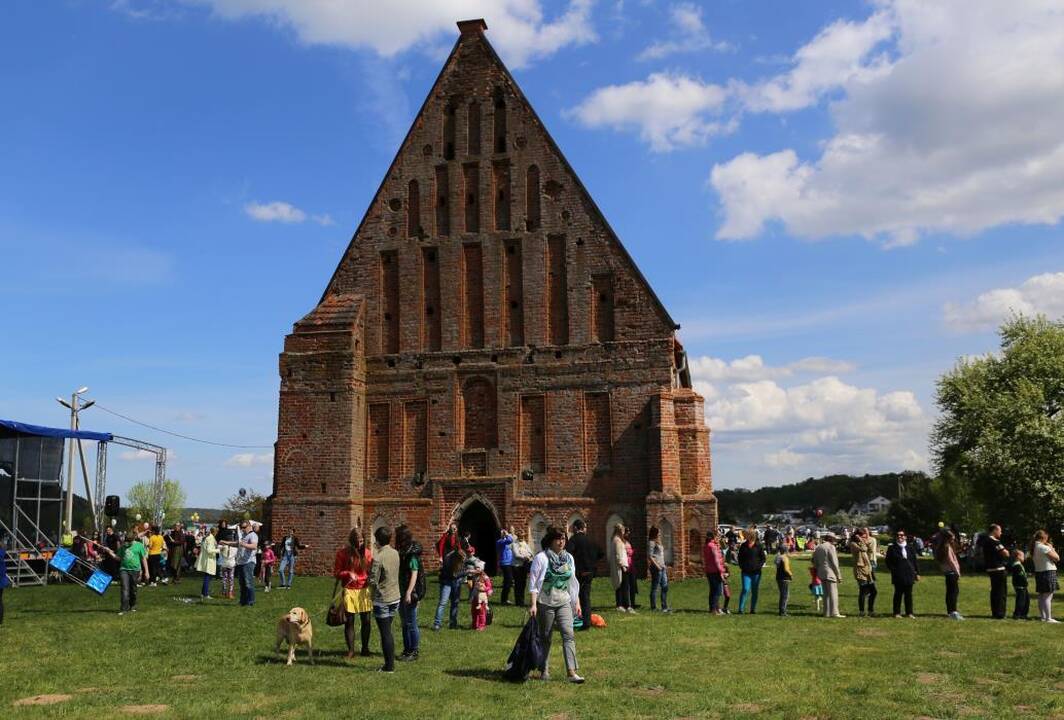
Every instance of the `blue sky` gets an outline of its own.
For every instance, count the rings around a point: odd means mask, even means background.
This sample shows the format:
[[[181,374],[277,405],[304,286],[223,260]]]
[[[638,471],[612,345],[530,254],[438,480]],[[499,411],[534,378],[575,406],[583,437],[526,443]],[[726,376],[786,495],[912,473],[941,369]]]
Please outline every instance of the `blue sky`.
[[[86,384],[101,406],[177,432],[226,443],[270,446],[276,433],[277,354],[290,325],[314,305],[456,36],[455,19],[484,16],[493,43],[648,279],[679,323],[712,428],[716,487],[755,487],[838,471],[867,472],[926,467],[935,378],[962,356],[995,349],[994,326],[1012,309],[1064,315],[1064,57],[1064,16],[1052,2],[777,2],[630,0],[461,0],[450,3],[284,0],[13,0],[0,7],[0,296],[5,311],[0,362],[0,417],[61,426],[67,417],[53,398]],[[171,475],[183,481],[193,505],[216,505],[241,486],[270,491],[270,449],[218,448],[177,440],[90,408],[82,424],[172,447]],[[110,490],[150,477],[151,463],[114,453]]]

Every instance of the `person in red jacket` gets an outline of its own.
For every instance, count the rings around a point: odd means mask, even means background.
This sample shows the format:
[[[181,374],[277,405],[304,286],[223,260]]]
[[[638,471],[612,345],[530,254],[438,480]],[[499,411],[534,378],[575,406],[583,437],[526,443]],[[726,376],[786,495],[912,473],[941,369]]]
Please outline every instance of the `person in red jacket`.
[[[369,644],[371,629],[370,616],[373,609],[368,582],[368,576],[373,557],[371,551],[365,543],[361,530],[355,527],[350,532],[347,544],[336,551],[333,574],[342,588],[341,602],[345,612],[344,632],[348,658],[354,658],[355,626],[356,617],[360,622],[361,656],[370,656]]]
[[[441,560],[449,553],[459,547],[460,541],[457,525],[452,522],[446,531],[439,539],[436,545],[438,555]]]
[[[723,588],[725,568],[724,559],[714,530],[710,530],[707,534],[705,544],[702,551],[704,569],[709,585],[709,599],[710,613],[718,615],[724,614],[720,608],[720,599],[723,593]]]

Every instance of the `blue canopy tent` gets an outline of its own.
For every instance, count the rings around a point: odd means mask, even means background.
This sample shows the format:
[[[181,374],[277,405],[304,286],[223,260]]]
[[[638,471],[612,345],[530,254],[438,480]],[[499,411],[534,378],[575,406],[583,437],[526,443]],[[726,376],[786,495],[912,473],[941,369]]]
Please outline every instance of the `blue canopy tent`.
[[[158,521],[161,512],[162,484],[165,477],[166,450],[160,446],[108,433],[48,427],[0,419],[0,535],[8,540],[11,577],[15,584],[45,584],[48,574],[35,563],[51,553],[60,543],[63,496],[63,451],[65,441],[77,443],[84,473],[86,495],[92,508],[96,527],[102,530],[104,519],[104,499],[106,491],[107,446],[113,443],[151,452],[156,456],[153,520]],[[90,485],[81,445],[82,441],[97,442],[95,491]],[[74,467],[65,469],[70,475],[68,487],[72,493]]]

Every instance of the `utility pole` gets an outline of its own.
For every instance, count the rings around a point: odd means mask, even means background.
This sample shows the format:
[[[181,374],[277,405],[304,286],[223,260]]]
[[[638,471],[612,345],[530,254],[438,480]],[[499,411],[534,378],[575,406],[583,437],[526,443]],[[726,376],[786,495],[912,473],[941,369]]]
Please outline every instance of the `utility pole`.
[[[73,521],[74,469],[74,453],[77,440],[71,436],[68,442],[68,459],[66,469],[66,494],[64,510],[64,529],[66,533],[73,533]],[[73,392],[69,403],[61,397],[55,398],[60,404],[70,409],[71,417],[71,432],[77,431],[79,426],[78,413],[94,404],[96,401],[89,401],[79,406],[80,396],[88,392],[90,388],[84,386]]]

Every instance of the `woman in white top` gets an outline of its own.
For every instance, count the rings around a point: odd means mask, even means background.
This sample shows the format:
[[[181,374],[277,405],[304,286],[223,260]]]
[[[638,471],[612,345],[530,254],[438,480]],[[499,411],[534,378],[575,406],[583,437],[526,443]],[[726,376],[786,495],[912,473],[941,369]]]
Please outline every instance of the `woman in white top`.
[[[581,613],[579,598],[579,585],[575,572],[575,563],[571,555],[564,549],[566,540],[565,533],[556,527],[550,526],[542,540],[543,550],[533,558],[529,577],[530,603],[530,615],[537,618],[544,649],[544,663],[540,679],[549,680],[549,660],[552,632],[556,625],[562,635],[565,664],[569,681],[575,683],[583,683],[584,679],[578,675],[573,624],[573,618]]]
[[[628,577],[628,556],[623,536],[625,527],[619,523],[614,527],[611,545],[611,553],[609,558],[611,583],[615,590],[616,605],[619,612],[634,612],[631,608],[631,600],[629,592],[630,585]]]
[[[1032,546],[1032,553],[1035,572],[1036,589],[1041,620],[1045,622],[1058,623],[1052,616],[1052,602],[1054,593],[1059,589],[1056,563],[1060,561],[1059,554],[1053,547],[1045,530],[1038,530],[1034,536]]]

